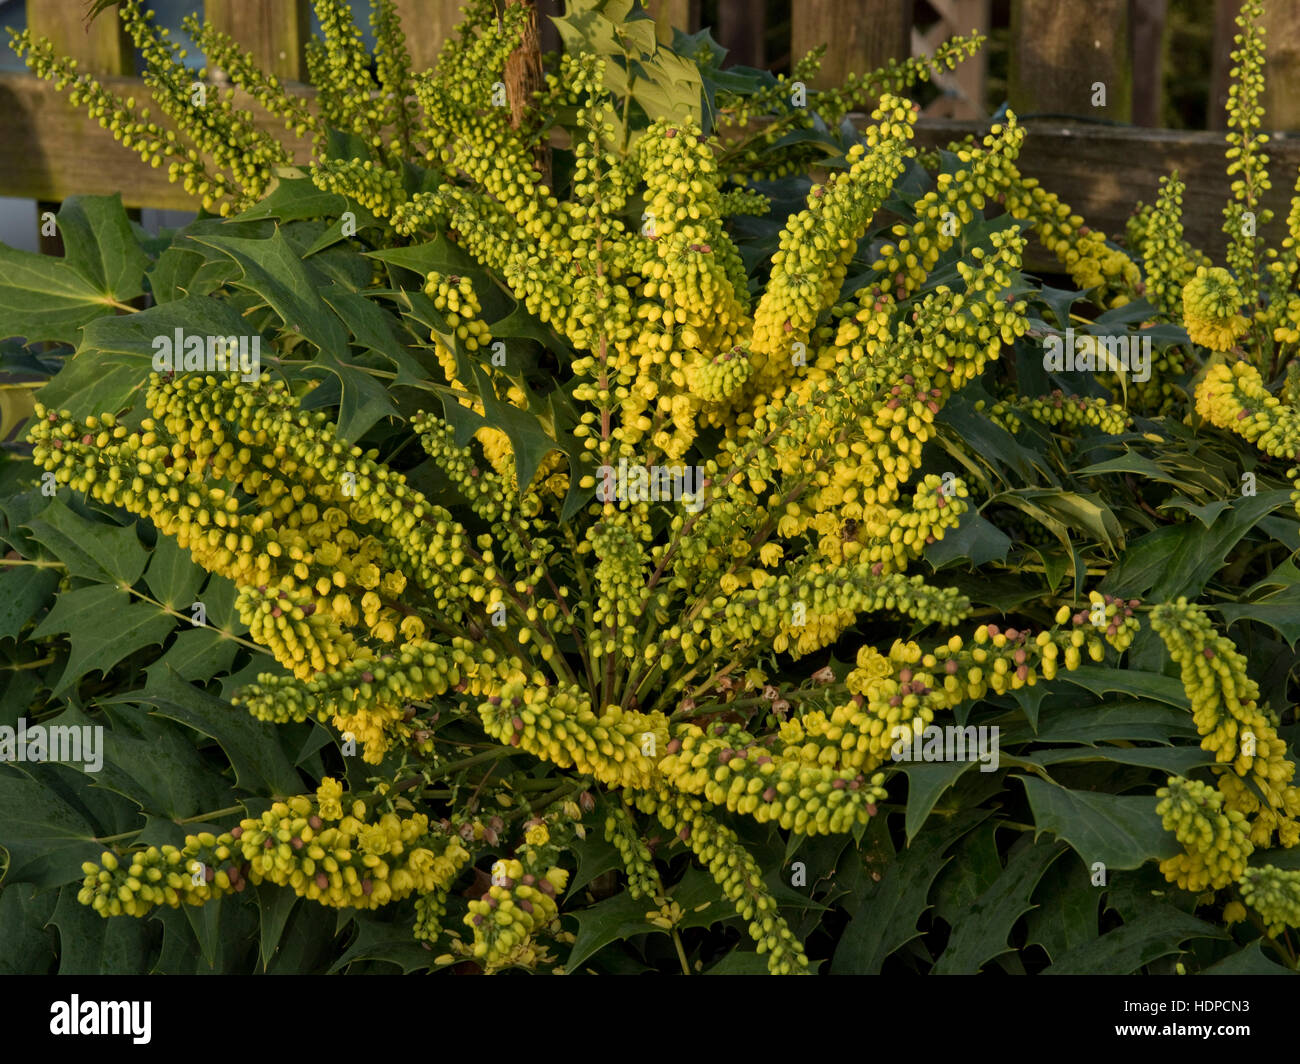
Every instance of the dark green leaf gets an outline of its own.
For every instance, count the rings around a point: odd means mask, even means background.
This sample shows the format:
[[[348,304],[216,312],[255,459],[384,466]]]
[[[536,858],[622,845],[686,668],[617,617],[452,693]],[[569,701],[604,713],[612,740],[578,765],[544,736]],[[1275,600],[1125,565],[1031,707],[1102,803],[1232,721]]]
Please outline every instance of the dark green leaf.
[[[17,565],[0,570],[0,639],[17,637],[25,626],[50,599],[59,582],[59,574],[55,569],[29,565]]]
[[[175,627],[175,619],[151,603],[131,601],[126,593],[111,585],[97,585],[62,593],[32,637],[39,638],[54,633],[66,633],[71,645],[71,652],[64,672],[51,692],[56,696],[71,688],[92,671],[104,672],[131,654],[145,647],[160,645]]]
[[[1158,912],[1150,912],[1066,953],[1041,973],[1055,975],[1128,975],[1158,958],[1181,952],[1180,943],[1190,938],[1224,939],[1227,933],[1171,906],[1160,906]]]
[[[917,922],[930,905],[929,896],[932,883],[949,859],[943,855],[951,844],[991,814],[992,810],[971,810],[937,826],[935,830],[924,833],[886,865],[881,880],[874,883],[841,937],[832,959],[831,974],[877,974],[888,955],[919,935]]]
[[[146,550],[137,538],[134,526],[118,526],[90,519],[72,510],[60,500],[55,499],[35,518],[24,522],[35,540],[45,547],[66,566],[70,574],[103,583],[134,584],[144,570],[148,555]]]
[[[1208,975],[1297,975],[1296,971],[1283,967],[1263,952],[1263,939],[1256,939],[1243,948],[1204,970],[1201,974]]]
[[[1050,832],[1070,843],[1089,868],[1096,862],[1102,862],[1109,872],[1137,868],[1147,861],[1167,859],[1182,851],[1173,834],[1164,830],[1155,810],[1157,799],[1153,796],[1125,796],[1072,790],[1029,777],[1015,777],[1024,784],[1038,832]]]
[[[1002,874],[970,907],[965,919],[955,925],[947,947],[934,966],[933,974],[976,974],[990,961],[1013,948],[1007,940],[1019,918],[1036,906],[1030,899],[1047,868],[1067,851],[1059,844],[1023,845],[1012,853]]]

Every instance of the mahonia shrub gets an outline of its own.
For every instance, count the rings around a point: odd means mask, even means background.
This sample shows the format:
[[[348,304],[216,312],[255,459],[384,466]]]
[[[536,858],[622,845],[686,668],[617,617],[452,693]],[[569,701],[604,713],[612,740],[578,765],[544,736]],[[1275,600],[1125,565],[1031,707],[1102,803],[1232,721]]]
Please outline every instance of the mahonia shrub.
[[[194,194],[206,213],[178,234],[144,245],[114,199],[71,200],[59,215],[69,253],[53,261],[5,250],[6,264],[73,294],[39,315],[0,308],[0,334],[63,346],[27,358],[45,384],[26,429],[23,460],[3,466],[6,584],[20,605],[0,628],[15,640],[5,702],[37,721],[105,728],[106,775],[45,762],[0,766],[0,800],[33,804],[70,829],[60,844],[7,829],[5,903],[19,910],[31,953],[103,916],[130,936],[150,970],[263,970],[862,971],[1096,970],[1098,938],[1118,922],[1162,920],[1184,962],[1225,971],[1298,964],[1283,933],[1297,907],[1286,852],[1300,837],[1288,729],[1271,705],[1290,701],[1290,649],[1291,490],[1227,435],[1196,432],[1197,415],[1289,460],[1288,399],[1271,395],[1257,360],[1209,365],[1195,394],[1169,385],[1179,358],[1247,336],[1242,282],[1184,249],[1170,182],[1126,253],[1016,167],[1024,132],[1011,112],[978,138],[919,153],[910,89],[979,46],[975,35],[794,104],[815,53],[784,77],[726,72],[707,33],[662,45],[630,4],[575,5],[557,24],[565,45],[525,98],[509,98],[528,10],[476,1],[433,71],[412,71],[392,2],[375,2],[373,57],[344,3],[319,0],[310,107],[209,26],[187,24],[213,65],[314,149],[305,165],[223,93],[198,114],[177,51],[136,2],[121,5],[165,128],[26,34],[14,43],[32,66]],[[1049,370],[1044,345],[1073,331],[1156,342],[1152,378]],[[1042,286],[1025,268],[1033,237],[1081,290]],[[971,920],[978,899],[1014,899],[1009,919]],[[185,786],[158,780],[158,756]]]

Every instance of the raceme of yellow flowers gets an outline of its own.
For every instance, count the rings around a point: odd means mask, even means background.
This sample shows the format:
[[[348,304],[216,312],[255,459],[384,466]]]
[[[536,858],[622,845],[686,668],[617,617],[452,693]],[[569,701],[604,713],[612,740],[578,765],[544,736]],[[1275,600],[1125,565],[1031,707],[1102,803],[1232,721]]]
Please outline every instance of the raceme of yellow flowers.
[[[561,200],[532,165],[541,127],[491,105],[492,80],[517,42],[519,12],[494,22],[481,2],[434,72],[414,76],[403,59],[391,3],[377,5],[383,91],[372,99],[363,48],[342,2],[319,3],[326,40],[308,55],[323,93],[321,120],[295,107],[224,40],[206,38],[285,121],[319,136],[325,124],[363,139],[371,160],[318,160],[311,177],[386,223],[394,240],[445,231],[575,350],[578,468],[673,465],[701,452],[698,483],[684,500],[605,498],[560,521],[567,479],[554,452],[530,485],[517,482],[509,437],[492,425],[476,434],[485,462],[434,413],[411,419],[420,443],[463,509],[433,503],[369,452],[342,443],[325,414],[303,412],[288,385],[183,376],[151,379],[138,427],[107,414],[78,421],[39,406],[30,434],[35,461],[65,486],[144,518],[238,588],[238,615],[288,675],[265,674],[236,698],[253,715],[280,723],[315,718],[358,740],[367,764],[436,759],[414,715],[431,704],[506,751],[560,768],[615,803],[604,824],[636,893],[672,912],[629,809],[653,816],[708,868],[776,972],[807,971],[810,962],[726,814],[804,834],[853,832],[879,812],[896,726],[920,727],[961,703],[1034,685],[1130,646],[1139,604],[1091,593],[1088,609],[1060,608],[1054,626],[1034,633],[985,625],[930,647],[910,639],[861,648],[845,680],[810,681],[810,705],[763,735],[704,713],[722,688],[763,691],[770,653],[810,654],[877,612],[952,628],[970,614],[967,599],[906,571],[971,505],[960,479],[916,475],[942,405],[1028,330],[1025,304],[1010,293],[1026,242],[1016,227],[992,233],[955,265],[961,283],[923,291],[937,262],[988,201],[999,199],[1084,282],[1121,304],[1138,285],[1134,264],[1013,166],[1024,135],[1012,114],[967,148],[871,261],[869,283],[841,297],[858,246],[911,157],[915,107],[897,95],[882,95],[860,143],[784,225],[768,281],[753,293],[726,215],[754,205],[726,191],[719,146],[690,119],[654,122],[632,145],[617,145],[601,59],[566,55],[540,98],[575,109],[573,196]],[[290,798],[222,835],[197,834],[182,848],[149,848],[87,866],[82,900],[107,916],[196,902],[266,880],[328,905],[365,908],[416,895],[418,935],[438,939],[454,879],[499,839],[480,824],[435,824],[384,796],[350,803],[331,779],[315,795]],[[1189,855],[1166,872],[1192,890],[1240,881],[1274,916],[1288,912],[1281,879],[1241,872],[1251,845],[1295,844],[1300,803],[1281,742],[1232,646],[1183,604],[1156,608],[1151,621],[1180,665],[1205,746],[1219,761],[1216,789],[1172,781],[1160,809]],[[162,160],[222,214],[257,200],[282,157],[263,133],[236,157],[246,120],[223,96],[194,116],[163,33],[127,4],[165,114],[201,146],[197,153],[88,80],[75,89],[130,147]],[[547,830],[535,824],[469,913],[464,951],[490,969],[547,963],[566,875]],[[1176,239],[1152,260],[1154,292],[1168,314],[1180,303],[1196,341],[1223,350],[1256,315],[1229,272],[1183,261]],[[1279,454],[1297,453],[1288,413],[1245,373],[1221,365],[1205,377],[1202,414]],[[469,279],[434,271],[424,289],[455,334],[433,345],[448,381],[458,383],[457,352],[480,352],[491,336]],[[1124,413],[1113,404],[1048,397],[994,408],[998,420],[1122,428]],[[74,69],[31,38],[20,39],[38,73],[67,83]],[[411,161],[446,179],[411,194],[401,175]],[[1250,117],[1243,117],[1242,168],[1259,175]],[[504,373],[488,379],[507,403],[527,400]],[[1259,249],[1244,242],[1228,258],[1234,271]],[[1154,214],[1177,211],[1170,184]]]
[[[1155,207],[1142,207],[1128,225],[1128,244],[1144,264],[1144,292],[1164,315],[1185,327],[1192,342],[1216,353],[1235,352],[1266,373],[1286,360],[1282,352],[1300,339],[1300,304],[1293,292],[1300,267],[1295,251],[1300,238],[1300,180],[1292,198],[1280,249],[1267,246],[1263,231],[1272,219],[1272,211],[1262,205],[1270,186],[1265,152],[1268,136],[1259,132],[1263,115],[1264,59],[1262,0],[1245,0],[1237,17],[1232,81],[1227,102],[1227,173],[1231,181],[1231,198],[1224,210],[1223,230],[1227,237],[1226,268],[1218,266],[1184,239],[1181,212],[1183,185],[1175,173],[1163,178]],[[1172,348],[1161,356],[1148,383],[1138,388],[1160,410],[1155,380],[1184,372],[1187,366]],[[1171,385],[1165,380],[1164,396]]]
[[[1257,705],[1258,688],[1246,671],[1246,661],[1230,640],[1217,633],[1204,609],[1182,599],[1153,608],[1149,621],[1181,671],[1181,678],[1204,749],[1215,756],[1215,786],[1172,776],[1158,795],[1162,800],[1157,810],[1167,830],[1173,831],[1186,852],[1161,863],[1162,873],[1181,888],[1196,893],[1237,885],[1244,900],[1262,915],[1274,935],[1285,925],[1295,926],[1295,914],[1300,912],[1300,878],[1269,865],[1247,868],[1249,855],[1276,842],[1287,849],[1300,842],[1300,790],[1292,784],[1295,768],[1277,731],[1278,719]]]

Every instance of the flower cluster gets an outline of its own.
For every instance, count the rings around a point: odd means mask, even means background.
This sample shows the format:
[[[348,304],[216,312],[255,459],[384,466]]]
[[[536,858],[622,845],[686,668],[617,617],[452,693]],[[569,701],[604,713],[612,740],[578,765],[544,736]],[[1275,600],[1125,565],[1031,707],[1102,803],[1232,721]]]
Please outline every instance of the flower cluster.
[[[1242,302],[1242,294],[1231,274],[1223,268],[1199,266],[1193,278],[1183,287],[1183,319],[1189,335],[1193,342],[1201,344],[1215,351],[1229,351],[1247,328],[1247,319],[1238,312]]]
[[[1170,777],[1166,786],[1157,791],[1159,802],[1156,809],[1166,830],[1172,831],[1186,849],[1185,853],[1161,862],[1160,868],[1168,880],[1193,893],[1221,889],[1241,878],[1253,848],[1242,813],[1234,809],[1223,812],[1224,795],[1207,784],[1178,777]]]
[[[1286,472],[1288,479],[1298,486],[1292,497],[1300,512],[1300,413],[1295,406],[1270,393],[1256,368],[1246,361],[1211,365],[1196,390],[1196,410],[1199,415],[1218,427],[1235,433],[1253,444],[1270,457],[1285,459],[1294,463]]]
[[[217,836],[207,831],[187,838],[185,847],[151,846],[120,857],[106,850],[99,862],[82,865],[86,877],[78,899],[105,917],[122,914],[140,916],[158,906],[200,905],[212,898],[265,882],[288,888],[304,898],[337,908],[376,908],[414,893],[423,894],[449,887],[469,855],[456,836],[431,829],[424,813],[403,819],[390,812],[368,823],[364,803],[354,803],[351,815],[344,815],[339,800],[342,790],[327,777],[317,795],[293,797]]]
[[[1066,396],[1058,389],[1048,396],[1023,398],[995,403],[988,408],[989,418],[1012,432],[1018,432],[1025,418],[1031,418],[1043,424],[1074,427],[1093,426],[1107,434],[1116,435],[1122,433],[1132,421],[1124,408],[1103,399]],[[985,401],[981,400],[976,405],[978,409],[984,409]]]
[[[1282,846],[1290,847],[1300,842],[1300,790],[1291,784],[1297,767],[1287,756],[1286,742],[1277,734],[1277,722],[1257,706],[1258,687],[1246,672],[1246,660],[1228,638],[1218,635],[1204,610],[1181,599],[1153,608],[1150,619],[1152,629],[1162,638],[1172,659],[1180,666],[1182,683],[1192,706],[1193,718],[1202,737],[1202,748],[1215,755],[1218,786],[1226,800],[1226,808],[1249,817],[1250,837],[1255,846],[1265,848],[1276,835]]]

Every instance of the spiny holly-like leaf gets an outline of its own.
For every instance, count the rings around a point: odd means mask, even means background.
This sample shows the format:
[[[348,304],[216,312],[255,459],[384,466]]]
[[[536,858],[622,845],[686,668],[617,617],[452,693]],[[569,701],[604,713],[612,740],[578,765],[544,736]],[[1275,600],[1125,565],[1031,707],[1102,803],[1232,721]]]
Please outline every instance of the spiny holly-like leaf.
[[[193,561],[188,551],[178,545],[175,540],[160,536],[156,546],[150,556],[148,567],[144,576],[146,585],[153,596],[165,605],[175,610],[188,612],[193,604],[206,575],[205,571]]]
[[[1294,585],[1272,595],[1251,602],[1223,603],[1216,607],[1230,626],[1242,620],[1252,620],[1268,626],[1278,632],[1292,649],[1300,637],[1300,585]]]
[[[51,923],[59,932],[59,975],[144,974],[148,971],[150,948],[154,930],[144,921],[126,919],[106,920],[93,910],[77,901],[80,881],[61,888]]]
[[[336,355],[347,350],[347,334],[335,316],[328,312],[316,291],[325,280],[310,264],[304,263],[277,228],[267,239],[209,235],[190,237],[197,243],[215,248],[229,256],[241,268],[241,276],[232,283],[249,290],[271,305],[288,331],[301,335],[324,353]]]
[[[1189,704],[1185,690],[1177,679],[1163,674],[1130,669],[1105,668],[1100,666],[1081,666],[1075,670],[1061,674],[1061,679],[1077,685],[1099,696],[1111,692],[1118,692],[1162,702],[1186,709]]]
[[[29,343],[52,341],[76,345],[81,328],[94,319],[118,313],[114,304],[123,304],[142,293],[144,272],[149,262],[134,236],[118,195],[99,197],[73,197],[63,204],[57,220],[66,248],[63,260],[0,246],[0,338],[22,337]]]
[[[155,340],[164,336],[174,343],[177,329],[185,336],[238,336],[250,334],[249,323],[226,302],[195,295],[168,302],[135,314],[106,318],[91,323],[85,330],[78,351],[68,359],[59,374],[37,395],[40,401],[52,410],[67,409],[74,418],[117,412],[139,402],[154,370]]]
[[[908,779],[908,793],[905,823],[906,837],[910,843],[921,830],[938,800],[957,780],[963,773],[974,766],[974,761],[916,762],[900,764],[899,768]]]
[[[12,883],[0,890],[0,941],[6,945],[0,953],[0,975],[45,975],[51,972],[57,959],[55,933],[47,926],[57,899],[52,892],[36,893],[34,887],[28,884]]]
[[[665,930],[649,922],[645,915],[657,907],[647,898],[636,899],[626,892],[621,892],[573,914],[578,926],[574,944],[564,964],[566,971],[576,974],[584,962],[609,944],[642,934],[668,934]]]
[[[1296,975],[1300,973],[1282,966],[1263,951],[1263,940],[1256,939],[1245,947],[1204,970],[1203,975]]]
[[[426,383],[428,375],[423,368],[409,353],[394,329],[394,319],[363,296],[347,291],[336,284],[321,289],[321,297],[348,329],[358,344],[378,354],[390,362],[397,374],[391,387],[420,386]]]
[[[933,974],[977,974],[984,965],[998,956],[1013,949],[1007,939],[1019,918],[1034,907],[1030,899],[1047,868],[1067,851],[1064,846],[1043,843],[1035,845],[1022,845],[1009,859],[1002,875],[971,905],[964,919],[955,925],[948,945],[933,969]]]
[[[1157,799],[1153,796],[1129,796],[1077,791],[1029,777],[1017,777],[1024,785],[1038,830],[1052,833],[1069,842],[1088,867],[1099,861],[1110,870],[1132,870],[1151,860],[1164,860],[1182,851],[1173,834],[1164,830],[1155,810]]]
[[[357,933],[355,941],[331,966],[330,971],[335,973],[350,963],[365,960],[376,960],[396,965],[402,974],[436,967],[433,952],[427,950],[413,938],[409,927],[369,912],[358,913],[355,922]]]
[[[182,680],[171,669],[151,674],[149,685],[144,691],[130,692],[103,700],[106,705],[119,703],[151,705],[159,714],[175,720],[216,741],[228,756],[239,786],[253,793],[287,795],[298,794],[304,784],[282,749],[278,729]]]
[[[831,974],[876,974],[890,954],[921,934],[916,923],[930,906],[929,895],[933,882],[950,858],[943,856],[949,846],[991,814],[993,810],[970,810],[921,835],[885,865],[881,879],[871,885],[836,947],[831,966]]]
[[[188,733],[173,723],[122,707],[114,711],[112,728],[70,707],[49,724],[75,727],[102,726],[102,765],[75,765],[85,771],[92,786],[113,791],[138,805],[144,811],[163,814],[174,820],[188,818],[204,810],[217,807],[229,798],[229,787],[211,773],[211,767],[197,751]]]
[[[62,675],[51,691],[56,697],[69,689],[93,671],[104,672],[133,653],[146,647],[160,645],[175,627],[175,619],[151,603],[131,602],[127,593],[114,586],[97,585],[66,592],[59,596],[50,612],[33,634],[34,639],[57,633],[66,633],[71,645],[69,660]]]
[[[1230,550],[1265,516],[1290,503],[1290,491],[1272,490],[1231,500],[1221,500],[1207,526],[1199,521],[1156,529],[1133,543],[1120,563],[1099,586],[1102,591],[1121,596],[1145,595],[1156,601],[1172,600],[1180,596],[1196,597],[1221,568]]]
[[[46,786],[14,768],[0,768],[0,807],[4,812],[0,819],[0,847],[8,853],[8,870],[4,878],[6,883],[24,881],[53,885],[79,877],[82,862],[97,858],[103,848],[94,841],[94,830],[84,817]]]
[[[286,170],[269,193],[255,205],[230,220],[235,221],[248,221],[275,218],[282,222],[289,222],[302,219],[335,217],[349,208],[349,203],[345,196],[319,190],[308,176],[287,176],[296,171]]]
[[[1204,922],[1170,905],[1162,905],[1090,942],[1069,951],[1044,970],[1042,974],[1122,975],[1131,973],[1159,958],[1181,952],[1180,943],[1192,938],[1224,939],[1228,937],[1227,932]]]
[[[937,572],[946,565],[962,561],[974,566],[982,565],[992,561],[1004,561],[1012,544],[1011,539],[993,524],[972,508],[961,516],[957,528],[948,530],[941,539],[925,548],[924,557]]]
[[[219,630],[206,626],[182,628],[159,660],[146,669],[147,674],[170,669],[187,681],[202,682],[228,671],[240,649],[239,645]]]
[[[64,564],[71,575],[102,582],[130,586],[141,576],[149,554],[137,538],[134,526],[118,526],[88,518],[72,510],[62,500],[54,499],[37,517],[25,523],[34,538]]]
[[[30,565],[19,565],[0,569],[0,639],[17,637],[25,626],[50,599],[59,582],[58,570]]]
[[[1099,933],[1099,909],[1103,888],[1093,884],[1092,874],[1076,855],[1072,853],[1053,863],[1044,875],[1034,895],[1038,907],[1026,916],[1026,945],[1040,945],[1051,960],[1059,959],[1069,951],[1097,938]]]
[[[290,377],[299,376],[309,379],[326,378],[307,395],[301,405],[305,411],[334,405],[339,408],[336,426],[337,437],[342,441],[353,443],[378,422],[387,417],[398,417],[397,408],[388,391],[363,367],[340,358],[329,351],[322,350],[313,362],[296,365]]]

